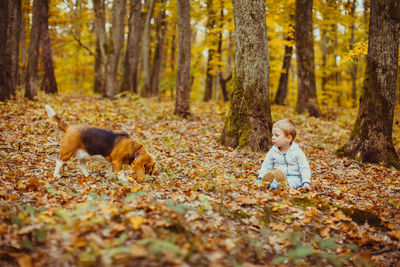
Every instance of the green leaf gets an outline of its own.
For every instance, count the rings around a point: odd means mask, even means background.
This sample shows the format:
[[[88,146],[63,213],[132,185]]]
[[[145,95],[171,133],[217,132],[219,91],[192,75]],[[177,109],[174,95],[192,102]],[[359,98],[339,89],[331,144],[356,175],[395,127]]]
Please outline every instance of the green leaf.
[[[174,204],[172,200],[171,201],[170,199],[166,201],[166,205],[175,211],[179,213],[183,213],[189,208],[184,204],[180,203]]]
[[[70,224],[72,220],[71,212],[67,211],[68,210],[62,209],[60,208],[55,211],[55,213],[59,218],[63,220],[68,224]]]
[[[328,260],[328,262],[335,266],[339,267],[343,265],[344,264],[340,261],[338,259],[337,255],[332,254],[322,251],[321,250],[320,255],[323,257]]]
[[[47,237],[47,235],[45,231],[41,229],[35,229],[34,233],[35,231],[35,234],[36,240],[41,243],[45,241]]]
[[[125,197],[124,201],[127,202],[129,202],[135,200],[135,199],[144,195],[146,195],[146,192],[144,191],[136,191],[138,192],[134,192],[130,193],[127,197]]]
[[[339,247],[340,245],[336,243],[334,238],[330,238],[326,240],[323,239],[318,242],[319,243],[319,247],[322,249],[335,249]]]
[[[19,217],[14,215],[11,217],[11,221],[15,224],[19,226],[21,225],[22,221],[23,220]]]
[[[30,240],[26,240],[22,243],[22,247],[29,250],[33,250],[33,246],[31,241]]]
[[[180,252],[180,250],[178,246],[168,241],[159,240],[155,240],[149,247],[149,250],[153,252],[154,253],[158,253],[166,251],[174,252],[172,253],[179,254]]]
[[[283,256],[279,256],[279,257],[274,258],[271,263],[275,265],[277,265],[281,263],[282,263],[287,260],[287,257]]]
[[[288,258],[291,259],[296,259],[303,258],[305,257],[313,254],[313,248],[310,246],[305,246],[301,245],[293,249],[288,252]]]

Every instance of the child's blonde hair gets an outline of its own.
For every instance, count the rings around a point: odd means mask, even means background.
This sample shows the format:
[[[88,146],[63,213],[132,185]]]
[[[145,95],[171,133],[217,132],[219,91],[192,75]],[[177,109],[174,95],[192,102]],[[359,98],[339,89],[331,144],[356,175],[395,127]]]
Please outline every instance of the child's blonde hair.
[[[294,140],[296,136],[297,132],[296,127],[293,121],[289,119],[281,119],[273,124],[273,127],[277,127],[282,130],[286,137],[289,135],[292,136],[292,140]]]

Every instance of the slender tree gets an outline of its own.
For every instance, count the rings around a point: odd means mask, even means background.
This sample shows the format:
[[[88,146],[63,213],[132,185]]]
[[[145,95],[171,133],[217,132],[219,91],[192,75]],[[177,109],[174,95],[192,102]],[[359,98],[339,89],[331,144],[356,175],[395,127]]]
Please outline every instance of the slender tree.
[[[295,38],[297,53],[298,92],[297,97],[296,111],[299,113],[308,112],[311,116],[318,117],[320,116],[319,104],[318,103],[316,91],[315,74],[313,38],[312,17],[312,10],[313,0],[296,0],[295,21]]]
[[[105,5],[104,0],[93,0],[93,5],[95,17],[94,25],[94,29],[96,37],[96,47],[94,69],[94,92],[99,93],[103,93],[104,85],[103,87],[104,73],[104,66],[106,54],[105,53],[106,32],[105,29]]]
[[[243,147],[247,146],[253,150],[261,151],[265,151],[271,147],[271,132],[272,128],[270,104],[269,99],[269,57],[267,32],[264,0],[233,0],[233,7],[235,34],[235,72],[232,79],[232,93],[229,112],[221,136],[219,140],[221,144],[233,147]]]
[[[124,20],[125,14],[125,10],[126,0],[115,0],[113,3],[113,26],[110,38],[107,45],[106,55],[107,63],[106,61],[105,73],[104,92],[106,97],[112,98],[116,95],[118,87],[117,80],[117,74],[118,66],[120,55],[123,45]]]
[[[178,60],[177,73],[176,90],[175,109],[174,114],[183,117],[188,117],[190,114],[190,101],[189,97],[190,93],[190,74],[191,52],[191,40],[190,17],[190,0],[177,0],[177,9],[178,19],[177,23],[178,31]]]
[[[151,67],[150,58],[150,54],[151,52],[150,47],[151,37],[150,33],[151,27],[151,21],[153,13],[154,6],[155,0],[149,0],[148,3],[147,10],[144,27],[143,34],[143,48],[142,46],[143,52],[142,51],[143,58],[143,67],[144,85],[143,96],[151,96],[151,80],[150,65]]]
[[[41,20],[42,18],[41,13],[45,8],[43,7],[44,3],[44,0],[35,0],[33,3],[33,10],[31,31],[30,38],[30,43],[28,53],[28,64],[26,73],[25,78],[25,97],[32,100],[36,97],[37,93],[37,83],[36,85],[37,77],[38,62],[39,54],[39,50],[41,34]]]
[[[213,0],[207,0],[207,23],[206,27],[207,31],[207,38],[206,38],[208,49],[208,54],[206,74],[204,101],[210,101],[212,97],[213,89],[213,81],[215,77],[215,74],[213,74],[214,69],[213,62],[215,56],[215,52],[216,44],[215,46],[216,38],[216,34],[214,30],[216,26],[216,18],[217,13],[216,6],[213,2]]]
[[[15,95],[16,88],[18,84],[19,74],[19,54],[21,30],[22,15],[21,6],[21,0],[14,0],[9,2],[9,18],[7,38],[7,46],[10,51],[10,57],[11,61],[10,62],[11,66],[10,81],[11,82],[10,86],[11,94]]]
[[[49,0],[43,0],[42,9],[40,13],[42,17],[41,20],[41,53],[44,71],[44,74],[42,82],[41,89],[45,91],[46,94],[54,93],[58,93],[57,85],[54,72],[52,56],[52,52],[51,48],[49,31],[48,26],[48,18],[49,4]]]
[[[287,43],[285,46],[285,51],[282,68],[281,74],[280,78],[276,95],[274,101],[274,103],[279,105],[283,105],[285,104],[285,100],[287,96],[288,91],[289,71],[291,65],[291,61],[293,50],[293,46],[292,44],[294,40],[294,35],[293,28],[290,24],[288,34],[286,38]]]
[[[393,121],[394,117],[395,95],[398,66],[398,53],[400,34],[400,2],[397,0],[373,0],[370,7],[371,11],[369,25],[368,51],[366,71],[360,99],[360,103],[357,117],[349,140],[342,148],[338,150],[339,154],[351,157],[362,161],[376,163],[382,163],[400,168],[399,160],[392,142]]]
[[[157,17],[156,27],[157,37],[156,45],[155,49],[151,75],[151,95],[158,95],[160,91],[160,86],[161,74],[163,65],[162,62],[164,54],[164,44],[167,25],[165,20],[166,16],[165,4],[165,0],[160,0],[161,9]]]
[[[11,84],[10,79],[11,69],[10,60],[9,56],[10,50],[7,46],[7,32],[9,20],[9,1],[8,0],[4,1],[0,1],[0,101],[4,101],[10,98],[11,92],[11,87],[10,89]]]
[[[128,34],[128,38],[125,56],[124,71],[124,75],[120,90],[121,91],[129,91],[136,94],[138,93],[137,85],[138,67],[139,62],[141,53],[140,52],[141,50],[143,26],[143,14],[142,9],[141,0],[130,0],[129,30]]]

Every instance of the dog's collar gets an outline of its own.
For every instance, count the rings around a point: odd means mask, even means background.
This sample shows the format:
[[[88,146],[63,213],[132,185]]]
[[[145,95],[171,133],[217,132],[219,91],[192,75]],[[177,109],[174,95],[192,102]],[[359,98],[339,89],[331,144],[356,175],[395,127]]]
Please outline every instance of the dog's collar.
[[[143,146],[138,150],[136,151],[130,159],[129,161],[129,165],[134,161],[135,161],[138,156],[139,156],[141,152],[145,150]]]

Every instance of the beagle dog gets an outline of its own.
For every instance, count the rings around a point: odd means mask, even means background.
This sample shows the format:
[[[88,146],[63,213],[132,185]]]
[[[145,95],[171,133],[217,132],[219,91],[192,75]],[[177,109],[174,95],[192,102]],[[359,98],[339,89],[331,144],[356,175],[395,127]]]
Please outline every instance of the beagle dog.
[[[129,164],[133,172],[133,178],[140,182],[146,173],[152,175],[158,173],[153,159],[146,151],[142,145],[130,137],[129,134],[123,131],[116,131],[85,125],[68,125],[64,123],[50,106],[45,105],[48,117],[57,123],[59,128],[65,132],[60,142],[60,153],[56,165],[54,173],[54,178],[61,178],[60,172],[64,164],[74,155],[79,161],[79,168],[84,177],[89,175],[86,164],[88,160],[94,160],[111,165],[116,172],[119,179],[127,181],[122,168],[123,164]]]

